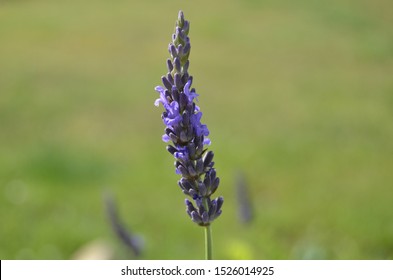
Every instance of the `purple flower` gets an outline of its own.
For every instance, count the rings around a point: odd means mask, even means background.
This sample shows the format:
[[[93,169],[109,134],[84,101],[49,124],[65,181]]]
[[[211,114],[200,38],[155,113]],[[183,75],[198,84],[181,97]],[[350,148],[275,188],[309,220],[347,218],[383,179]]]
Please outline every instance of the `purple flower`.
[[[182,119],[181,114],[180,116],[179,106],[178,102],[174,101],[173,100],[170,104],[166,104],[165,107],[166,108],[166,112],[163,113],[163,123],[169,127],[173,127],[178,124]]]
[[[178,183],[184,194],[192,198],[196,206],[190,200],[186,199],[186,210],[192,221],[202,226],[207,226],[222,213],[223,198],[221,197],[212,200],[211,195],[218,189],[219,181],[214,168],[213,152],[207,152],[204,145],[210,145],[210,140],[206,137],[210,134],[207,126],[201,123],[202,113],[196,103],[198,95],[192,85],[193,78],[188,74],[189,62],[188,58],[191,50],[190,40],[188,36],[189,28],[189,22],[185,20],[182,12],[180,11],[173,36],[168,48],[171,58],[167,60],[168,73],[161,78],[164,87],[158,85],[155,89],[160,95],[154,104],[158,107],[161,102],[165,110],[161,116],[166,128],[161,140],[173,143],[166,148],[175,158],[176,173],[182,176]]]
[[[200,112],[197,113],[191,116],[190,120],[193,127],[195,131],[196,136],[207,136],[209,135],[209,131],[206,125],[201,124],[200,120],[202,116],[202,113]]]
[[[195,97],[196,98],[200,95],[196,94],[195,89],[190,90],[190,87],[192,83],[192,82],[191,78],[186,84],[184,87],[184,92],[188,99],[188,101],[192,103]]]
[[[165,89],[163,87],[159,86],[158,86],[154,88],[156,89],[155,90],[159,93],[160,93],[160,98],[156,99],[155,103],[154,104],[157,108],[159,105],[159,103],[163,104],[164,108],[165,106],[165,109],[168,104],[168,100],[166,98],[165,93]]]

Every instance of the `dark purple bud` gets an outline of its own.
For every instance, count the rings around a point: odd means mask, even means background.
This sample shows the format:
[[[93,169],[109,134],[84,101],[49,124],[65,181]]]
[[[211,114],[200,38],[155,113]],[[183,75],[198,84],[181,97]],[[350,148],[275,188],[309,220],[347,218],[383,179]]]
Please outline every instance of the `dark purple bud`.
[[[180,27],[176,27],[175,30],[175,34],[177,38],[181,36],[181,31],[182,31]]]
[[[183,71],[184,75],[183,73],[181,80],[184,85],[186,84],[189,78],[189,75],[186,71],[188,70],[184,70],[184,65],[183,67]]]
[[[185,34],[188,35],[189,31],[189,29],[190,25],[188,21],[184,21],[183,27],[182,27]]]
[[[201,217],[203,224],[208,224],[209,220],[209,216],[207,212],[206,211],[202,213]]]
[[[204,179],[204,181],[203,181],[206,187],[210,189],[211,183],[210,177],[206,172]]]
[[[179,29],[179,34],[178,32],[179,38],[178,36],[179,42],[179,43],[184,45],[185,43],[185,41],[186,37],[184,32],[182,31],[184,30]]]
[[[168,153],[169,151],[172,155],[176,152],[178,152],[178,150],[174,147],[170,145],[168,145],[167,147]]]
[[[198,156],[201,156],[202,155],[203,147],[203,142],[201,141],[201,137],[196,136],[194,139],[195,144],[197,148],[197,152]]]
[[[217,176],[217,179],[216,177],[210,188],[210,191],[212,195],[217,189],[219,185],[220,181],[220,180]]]
[[[167,59],[167,68],[170,73],[173,69],[173,65],[171,60],[169,59]]]
[[[207,150],[205,149],[203,149],[203,145],[199,145],[197,148],[196,154],[198,158],[199,157]]]
[[[213,216],[216,212],[217,208],[217,204],[216,200],[215,200],[211,201],[211,203],[209,209],[209,217],[213,217]]]
[[[198,196],[198,192],[197,194],[196,190],[192,189],[189,189],[189,193],[192,198],[197,198]]]
[[[201,216],[205,211],[206,213],[206,210],[204,206],[202,205],[200,205],[199,207],[198,205],[199,213]]]
[[[182,131],[182,127],[180,126],[176,126],[175,128],[174,126],[174,131],[176,135],[180,135],[181,131]]]
[[[199,197],[195,199],[196,206],[199,208],[203,207],[202,200],[202,198],[199,198]]]
[[[165,76],[162,76],[161,78],[164,85],[168,90],[171,90],[172,89],[172,85]]]
[[[188,61],[184,64],[183,69],[183,73],[187,73],[189,66],[189,61],[187,60]]]
[[[181,71],[181,63],[179,58],[177,57],[175,57],[174,60],[174,66],[176,71],[180,73]]]
[[[180,134],[180,141],[183,142],[183,143],[188,141],[188,139],[186,134],[183,129]]]
[[[184,93],[180,93],[179,100],[179,104],[181,109],[183,109],[187,106],[188,102],[188,100],[185,94]]]
[[[194,187],[192,183],[188,180],[184,178],[180,178],[182,179],[178,182],[187,190],[194,189]]]
[[[172,99],[170,92],[167,90],[165,90],[165,96],[166,98],[169,102],[170,104],[170,100]]]
[[[188,190],[185,189],[183,185],[179,184],[181,183],[179,181],[178,184],[181,189],[183,193],[183,194],[188,195],[189,195],[189,194]]]
[[[188,111],[184,111],[182,115],[182,122],[184,126],[188,126],[190,122],[190,115]]]
[[[189,42],[188,41],[183,49],[183,53],[185,54],[188,54],[190,50],[191,46]]]
[[[182,183],[181,181],[178,181],[178,184],[180,188],[184,191],[188,191]]]
[[[177,49],[178,51],[179,58],[180,57],[184,56],[183,55],[183,49],[184,49],[182,44],[179,44]]]
[[[191,142],[192,143],[190,143],[187,145],[188,153],[191,159],[194,159],[195,157],[195,144]]]
[[[170,137],[173,142],[173,143],[177,143],[179,140],[179,139],[175,134],[171,133],[168,135]]]
[[[202,159],[198,159],[196,163],[196,171],[198,174],[202,174],[204,169],[204,167]]]
[[[207,195],[207,189],[205,185],[203,184],[205,183],[200,182],[198,185],[200,195],[204,197]]]
[[[187,134],[188,139],[192,139],[194,135],[193,130],[191,127],[188,127]],[[196,158],[196,153],[195,156],[192,158]]]
[[[186,110],[190,112],[190,114],[193,114],[195,111],[195,104],[193,103],[187,103],[187,105]],[[196,140],[196,145],[198,145],[198,143]]]
[[[186,168],[182,165],[180,164],[177,168],[184,177],[189,177],[190,175]]]
[[[216,178],[216,172],[214,168],[213,168],[209,170],[208,173],[210,177],[210,179],[212,183],[213,185],[213,183]]]
[[[217,189],[219,185],[220,181],[220,180],[217,176],[212,184],[212,188]]]
[[[214,177],[212,180],[211,173],[211,169],[209,170],[205,173],[204,182],[207,187],[210,188],[211,185],[214,179]]]
[[[213,216],[214,217],[210,217],[210,222],[211,222],[217,218],[222,214],[222,210],[218,210]]]
[[[192,211],[191,213],[191,217],[192,221],[198,224],[202,223],[202,220],[200,216],[196,211]]]
[[[212,162],[214,155],[215,154],[211,151],[210,151],[208,152],[207,152],[203,158],[204,166],[204,167],[208,167],[211,162]]]
[[[180,89],[184,86],[183,85],[181,81],[181,75],[179,73],[175,73],[174,78],[175,86],[179,89]]]
[[[184,23],[185,23],[184,16],[183,12],[181,11],[179,11],[178,16],[178,20],[177,24],[181,27],[183,27]]]
[[[192,203],[192,202],[187,199],[185,199],[185,203],[188,211],[191,213],[191,212],[196,210]]]
[[[175,46],[171,43],[169,47],[170,55],[171,53],[172,58],[176,58],[177,56],[177,51]]]
[[[165,133],[169,136],[170,133],[174,133],[175,135],[174,131],[169,128],[166,128],[165,131]]]
[[[166,78],[167,76],[168,81],[173,85],[174,85],[174,80],[171,73],[169,72],[168,71]]]
[[[216,199],[217,203],[217,211],[220,210],[224,202],[224,200],[222,196],[221,196]]]
[[[190,175],[190,176],[194,177],[198,175],[197,174],[195,168],[191,165],[188,166],[188,171]]]
[[[194,139],[195,145],[198,146],[202,146],[203,141],[202,143],[201,138],[200,136],[196,136]],[[193,109],[192,112],[194,111]]]
[[[179,100],[179,92],[176,87],[177,86],[173,86],[172,89],[172,96],[174,100],[178,102]]]

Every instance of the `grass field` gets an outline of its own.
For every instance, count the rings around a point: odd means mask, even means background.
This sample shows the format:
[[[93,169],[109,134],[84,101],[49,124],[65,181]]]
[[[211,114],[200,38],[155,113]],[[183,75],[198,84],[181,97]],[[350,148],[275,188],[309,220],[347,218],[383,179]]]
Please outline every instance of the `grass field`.
[[[158,94],[153,90],[166,70],[167,48],[178,12],[181,8],[191,23],[190,37],[192,46],[190,72],[199,95],[199,104],[204,114],[202,121],[208,125],[218,174],[222,182],[217,193],[224,196],[223,215],[213,224],[214,257],[220,259],[393,259],[393,2],[386,0],[320,1],[224,0],[210,1],[92,1],[8,0],[0,3],[0,259],[70,259],[81,246],[98,239],[112,247],[114,259],[132,258],[112,232],[104,208],[102,196],[108,189],[115,196],[121,216],[128,228],[144,239],[143,259],[200,259],[204,256],[203,231],[191,222],[185,212],[184,197],[178,186],[172,158],[161,139],[164,127],[160,115],[163,109],[152,106]],[[239,222],[235,191],[235,179],[238,171],[246,175],[254,213],[252,223],[245,225]]]

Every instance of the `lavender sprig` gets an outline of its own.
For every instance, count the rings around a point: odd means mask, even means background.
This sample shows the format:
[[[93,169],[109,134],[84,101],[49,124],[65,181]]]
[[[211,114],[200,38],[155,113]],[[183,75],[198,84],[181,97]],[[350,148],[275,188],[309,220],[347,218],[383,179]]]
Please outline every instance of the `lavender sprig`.
[[[206,150],[205,145],[210,145],[208,126],[201,123],[202,113],[194,101],[198,95],[192,85],[193,78],[188,74],[189,62],[188,58],[191,50],[190,40],[188,36],[190,25],[188,21],[184,19],[184,14],[180,10],[176,24],[175,32],[172,37],[172,41],[168,48],[171,57],[167,61],[168,73],[162,77],[163,86],[158,86],[154,89],[161,95],[155,102],[156,107],[161,103],[165,109],[162,115],[162,119],[166,127],[162,140],[166,142],[173,142],[166,148],[175,158],[176,173],[182,176],[178,183],[184,194],[192,198],[193,202],[189,199],[185,199],[186,210],[192,221],[201,226],[208,227],[212,221],[222,214],[223,197],[211,199],[211,195],[217,190],[220,181],[216,174],[213,161],[214,153]]]

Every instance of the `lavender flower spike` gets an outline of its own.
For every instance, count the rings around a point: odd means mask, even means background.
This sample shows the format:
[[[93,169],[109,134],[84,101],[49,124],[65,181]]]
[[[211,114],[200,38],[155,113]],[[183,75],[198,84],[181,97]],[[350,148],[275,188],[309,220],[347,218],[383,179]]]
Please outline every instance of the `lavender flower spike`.
[[[188,58],[191,50],[190,40],[188,36],[190,24],[185,18],[181,10],[178,17],[174,34],[168,48],[170,57],[166,62],[168,73],[161,78],[163,86],[158,86],[154,89],[159,93],[159,97],[155,102],[156,107],[161,103],[165,110],[162,115],[162,120],[166,127],[162,138],[164,142],[171,142],[167,149],[175,158],[176,173],[182,176],[178,184],[185,195],[189,196],[193,201],[186,199],[186,210],[192,221],[201,226],[209,226],[211,222],[221,215],[223,202],[222,196],[211,200],[211,195],[216,191],[219,184],[219,179],[216,175],[213,159],[214,155],[212,151],[207,152],[205,145],[210,145],[210,140],[206,137],[210,134],[207,126],[201,123],[202,112],[195,102],[198,95],[192,86],[193,78],[188,74],[189,62]]]

